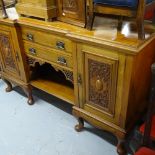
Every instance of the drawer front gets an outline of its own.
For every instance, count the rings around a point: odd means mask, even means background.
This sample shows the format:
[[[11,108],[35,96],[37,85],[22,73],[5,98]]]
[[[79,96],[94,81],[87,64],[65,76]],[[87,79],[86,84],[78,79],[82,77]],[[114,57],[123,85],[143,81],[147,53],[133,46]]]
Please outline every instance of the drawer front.
[[[32,43],[33,44],[25,42],[24,41],[24,45],[25,51],[27,55],[42,59],[42,60],[46,62],[47,61],[49,63],[53,63],[57,64],[61,66],[72,68],[73,68],[72,57],[68,55],[63,54],[63,52],[62,52],[48,48],[46,48],[42,46]]]
[[[71,54],[72,50],[72,41],[70,41],[70,40],[63,37],[58,37],[60,36],[53,35],[49,33],[38,31],[32,29],[26,28],[22,28],[22,38],[25,40],[37,43],[42,45],[46,45],[46,46],[54,48],[58,50],[59,50],[66,52],[70,52]]]

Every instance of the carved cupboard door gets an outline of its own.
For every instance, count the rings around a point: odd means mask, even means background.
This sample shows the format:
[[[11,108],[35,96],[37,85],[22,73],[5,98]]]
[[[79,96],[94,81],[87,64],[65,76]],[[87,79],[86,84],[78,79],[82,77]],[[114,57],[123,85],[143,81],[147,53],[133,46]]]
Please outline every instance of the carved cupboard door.
[[[59,0],[57,1],[58,9],[58,19],[62,21],[70,23],[76,25],[83,27],[85,26],[85,13],[86,7],[85,0]]]
[[[89,46],[81,45],[82,46],[78,46],[77,61],[77,70],[78,74],[77,75],[77,79],[79,95],[79,107],[89,112],[106,120],[113,123],[118,124],[120,113],[121,101],[119,97],[121,93],[119,92],[121,89],[121,82],[123,81],[119,80],[123,77],[123,71],[124,69],[122,64],[119,68],[119,66],[123,61],[121,63],[119,56],[115,53],[105,51],[101,49],[97,49]],[[121,74],[118,73],[120,72]]]
[[[2,70],[3,74],[4,74],[18,78],[20,77],[20,70],[18,64],[19,55],[18,54],[16,50],[15,51],[15,47],[12,40],[11,32],[7,31],[0,31],[0,60],[2,64]]]

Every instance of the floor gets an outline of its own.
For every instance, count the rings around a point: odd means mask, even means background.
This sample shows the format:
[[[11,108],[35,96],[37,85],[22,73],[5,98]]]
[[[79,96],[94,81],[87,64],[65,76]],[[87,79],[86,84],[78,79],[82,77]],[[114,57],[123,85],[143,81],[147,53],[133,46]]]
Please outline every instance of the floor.
[[[96,129],[90,125],[86,123],[85,126],[85,130],[79,133],[74,130],[74,127],[77,121],[71,114],[71,107],[69,104],[38,90],[34,90],[35,105],[30,106],[26,103],[27,99],[21,89],[15,86],[14,91],[6,94],[5,89],[6,85],[0,79],[0,155],[117,155],[115,146],[117,142],[116,138],[112,135],[106,132]]]

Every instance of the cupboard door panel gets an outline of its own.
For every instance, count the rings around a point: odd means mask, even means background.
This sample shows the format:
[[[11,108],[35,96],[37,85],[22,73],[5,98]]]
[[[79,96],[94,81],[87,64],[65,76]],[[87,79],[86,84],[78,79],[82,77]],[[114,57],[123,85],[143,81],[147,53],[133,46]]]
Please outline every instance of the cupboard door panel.
[[[16,59],[18,58],[18,54],[15,52],[12,41],[11,40],[11,34],[8,32],[0,32],[0,48],[1,60],[3,71],[8,74],[10,74],[16,77],[19,77],[20,75],[20,73],[17,61]]]
[[[85,54],[85,70],[86,76],[85,74],[86,80],[86,105],[89,106],[94,107],[100,110],[101,110],[109,115],[114,115],[116,95],[116,84],[117,78],[118,62],[117,60],[113,60],[102,57],[96,56],[89,54]]]
[[[95,107],[111,115],[114,115],[115,105],[116,91],[117,71],[118,65],[118,61],[116,60],[112,60],[100,57],[87,54],[86,53],[85,58],[86,84],[86,102],[87,104]]]

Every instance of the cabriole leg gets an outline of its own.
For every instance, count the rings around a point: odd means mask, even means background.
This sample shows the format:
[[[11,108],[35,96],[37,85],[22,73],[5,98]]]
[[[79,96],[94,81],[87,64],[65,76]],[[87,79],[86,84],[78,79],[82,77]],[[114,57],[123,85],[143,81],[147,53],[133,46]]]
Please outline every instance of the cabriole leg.
[[[121,155],[127,155],[127,153],[125,145],[125,139],[123,138],[118,138],[117,151],[118,154]]]
[[[4,79],[3,80],[7,85],[7,89],[6,87],[5,91],[8,92],[12,91],[12,85],[8,80]]]
[[[78,132],[82,131],[82,130],[84,127],[84,122],[83,118],[79,117],[81,118],[78,118],[78,123],[75,127],[75,130]]]
[[[22,87],[24,91],[27,95],[28,97],[28,101],[26,102],[30,105],[33,105],[34,103],[34,102],[32,94],[32,87],[29,85],[25,86],[22,86]]]

